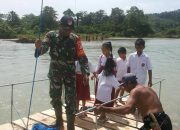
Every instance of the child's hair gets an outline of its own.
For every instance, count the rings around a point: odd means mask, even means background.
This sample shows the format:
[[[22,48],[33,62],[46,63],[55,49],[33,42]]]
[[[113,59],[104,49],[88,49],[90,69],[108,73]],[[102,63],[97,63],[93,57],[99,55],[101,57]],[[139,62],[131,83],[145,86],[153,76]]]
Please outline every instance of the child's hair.
[[[135,45],[141,45],[145,47],[145,41],[142,39],[140,38],[135,41]]]
[[[107,76],[115,74],[114,73],[114,69],[116,66],[116,64],[114,60],[112,59],[114,58],[107,58],[104,68],[104,75]]]
[[[110,56],[113,57],[112,50],[112,46],[111,42],[106,42],[102,44],[102,47],[104,47],[110,50]]]
[[[118,54],[122,53],[125,54],[126,54],[126,48],[124,47],[120,47],[118,50]]]

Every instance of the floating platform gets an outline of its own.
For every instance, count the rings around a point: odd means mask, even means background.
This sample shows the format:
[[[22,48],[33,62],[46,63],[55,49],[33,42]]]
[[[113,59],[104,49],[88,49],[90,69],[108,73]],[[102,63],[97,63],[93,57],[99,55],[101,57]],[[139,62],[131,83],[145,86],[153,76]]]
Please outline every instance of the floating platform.
[[[94,114],[94,112],[88,112],[87,115],[88,116],[84,118],[80,118],[76,117],[75,122],[75,130],[96,130],[96,126],[97,128],[97,130],[136,130],[142,126],[143,124],[141,118],[142,117],[137,114],[138,113],[125,115],[115,114],[108,114],[106,115],[110,118],[106,123],[102,124],[97,124],[96,121],[96,117]],[[33,125],[40,122],[46,125],[52,125],[55,121],[55,114],[53,109],[49,109],[41,112],[30,115],[29,120],[28,130],[31,130]],[[0,130],[26,130],[26,126],[25,125],[27,121],[27,118],[23,118],[22,120],[20,119],[13,121],[11,125],[11,123],[8,123],[0,125]],[[66,129],[67,120],[65,110],[63,107],[63,117],[65,128]],[[93,101],[89,101],[85,104],[88,106],[93,106]],[[23,120],[25,123],[25,124],[21,121]]]

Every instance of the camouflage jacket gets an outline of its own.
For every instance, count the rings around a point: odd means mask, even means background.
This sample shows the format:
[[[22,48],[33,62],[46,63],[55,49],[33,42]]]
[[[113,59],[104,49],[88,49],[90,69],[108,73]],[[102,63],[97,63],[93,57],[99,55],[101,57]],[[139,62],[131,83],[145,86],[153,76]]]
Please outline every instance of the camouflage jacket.
[[[72,33],[71,33],[69,38],[64,39],[60,36],[58,32],[52,31],[51,31],[47,33],[43,42],[42,43],[41,47],[41,51],[40,55],[42,55],[48,51],[50,47],[50,49],[49,54],[51,58],[51,63],[57,63],[61,71],[65,73],[73,73],[74,69],[70,69],[72,68],[75,68],[75,61],[78,60],[81,66],[81,70],[83,74],[89,75],[88,60],[83,49],[80,38],[76,35]],[[50,69],[53,69],[53,65],[52,67],[50,63]]]

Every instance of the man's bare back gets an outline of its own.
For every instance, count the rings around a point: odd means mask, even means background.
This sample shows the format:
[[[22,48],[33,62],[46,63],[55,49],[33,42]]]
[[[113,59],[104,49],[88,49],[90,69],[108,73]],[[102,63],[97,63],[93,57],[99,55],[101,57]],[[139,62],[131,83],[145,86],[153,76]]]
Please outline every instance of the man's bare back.
[[[130,100],[132,98],[136,98],[131,100],[135,100],[135,102],[134,106],[139,109],[137,110],[141,113],[142,117],[144,117],[150,114],[150,113],[163,112],[163,109],[161,104],[159,100],[157,95],[153,89],[149,87],[145,87],[140,85],[137,85],[130,93],[130,98],[129,96]],[[128,98],[127,105],[129,100]]]
[[[169,117],[163,110],[162,106],[158,97],[156,93],[153,89],[149,87],[145,87],[137,84],[136,77],[134,74],[130,73],[123,76],[124,87],[125,91],[129,92],[130,94],[126,104],[122,106],[118,107],[106,107],[99,105],[97,105],[95,112],[95,113],[99,113],[99,111],[108,112],[106,113],[111,112],[121,114],[129,114],[134,108],[138,108],[139,113],[142,115],[144,124],[139,130],[161,129],[162,130],[172,130],[172,125],[171,121]]]

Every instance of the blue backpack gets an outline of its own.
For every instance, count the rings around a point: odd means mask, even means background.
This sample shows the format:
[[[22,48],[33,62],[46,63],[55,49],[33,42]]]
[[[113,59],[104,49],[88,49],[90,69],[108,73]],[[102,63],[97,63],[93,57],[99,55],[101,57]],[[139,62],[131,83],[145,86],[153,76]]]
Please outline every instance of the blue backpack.
[[[45,125],[41,123],[37,123],[33,125],[32,130],[59,130],[59,128]]]

